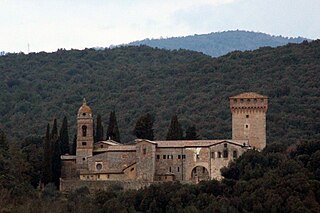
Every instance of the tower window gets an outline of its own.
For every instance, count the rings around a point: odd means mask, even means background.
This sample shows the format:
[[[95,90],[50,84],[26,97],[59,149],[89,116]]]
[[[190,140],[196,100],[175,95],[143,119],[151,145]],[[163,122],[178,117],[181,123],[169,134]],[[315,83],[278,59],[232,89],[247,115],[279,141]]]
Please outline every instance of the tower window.
[[[228,150],[224,150],[223,153],[223,158],[228,158]]]
[[[82,136],[85,137],[87,136],[87,127],[88,126],[84,125],[82,127]]]
[[[245,127],[246,128],[250,127],[246,124]]]
[[[180,172],[180,167],[177,167],[177,172]]]
[[[81,114],[84,116],[86,116],[86,113]]]
[[[163,159],[166,159],[166,155],[163,155]]]
[[[157,155],[157,160],[161,159],[160,158],[160,155]]]
[[[169,168],[169,172],[173,171],[172,170],[170,166]]]
[[[227,148],[228,144],[226,143],[224,143],[224,147]]]
[[[178,159],[181,159],[181,155],[178,155]]]
[[[82,142],[82,146],[86,146],[87,144],[87,142]]]
[[[221,152],[218,152],[218,158],[221,158]]]
[[[249,118],[249,115],[246,115],[246,118]]]

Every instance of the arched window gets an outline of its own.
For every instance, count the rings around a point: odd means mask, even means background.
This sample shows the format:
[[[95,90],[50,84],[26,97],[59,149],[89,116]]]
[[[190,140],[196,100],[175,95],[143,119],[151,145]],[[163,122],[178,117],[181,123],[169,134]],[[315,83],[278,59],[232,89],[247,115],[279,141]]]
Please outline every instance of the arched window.
[[[84,125],[82,127],[82,136],[85,137],[87,136],[87,127],[88,126]]]
[[[223,153],[223,158],[228,158],[228,150],[224,150]]]

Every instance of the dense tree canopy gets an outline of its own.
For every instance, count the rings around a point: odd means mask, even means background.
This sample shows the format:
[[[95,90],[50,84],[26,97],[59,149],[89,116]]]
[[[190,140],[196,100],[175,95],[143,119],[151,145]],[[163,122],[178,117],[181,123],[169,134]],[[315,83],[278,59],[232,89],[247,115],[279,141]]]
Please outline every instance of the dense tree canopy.
[[[134,129],[134,133],[137,138],[143,139],[154,140],[154,131],[153,127],[154,119],[148,112],[147,114],[140,117],[137,121]]]
[[[289,144],[299,139],[307,140],[320,137],[319,108],[319,76],[320,62],[319,57],[320,41],[300,44],[291,44],[276,48],[265,47],[255,51],[235,52],[215,59],[199,53],[184,50],[169,51],[144,47],[122,47],[98,51],[91,49],[66,51],[62,50],[52,53],[10,54],[0,57],[0,68],[2,75],[0,82],[0,120],[1,128],[7,133],[7,137],[13,137],[23,140],[26,134],[42,135],[47,123],[54,117],[62,119],[65,114],[69,119],[71,136],[75,134],[76,112],[80,106],[84,96],[91,100],[94,116],[98,114],[107,115],[113,110],[117,110],[117,120],[122,143],[133,142],[132,130],[138,118],[145,113],[154,114],[154,134],[156,139],[165,139],[172,114],[179,114],[179,119],[183,128],[192,125],[197,126],[199,136],[204,139],[231,138],[231,114],[229,108],[228,97],[247,91],[254,91],[269,96],[269,107],[267,115],[267,142],[279,141]]]

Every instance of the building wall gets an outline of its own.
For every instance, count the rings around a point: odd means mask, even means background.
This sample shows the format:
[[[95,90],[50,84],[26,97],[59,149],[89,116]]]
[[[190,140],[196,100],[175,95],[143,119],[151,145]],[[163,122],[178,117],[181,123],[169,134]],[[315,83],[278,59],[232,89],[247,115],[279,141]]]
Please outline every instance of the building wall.
[[[136,170],[137,180],[150,181],[154,181],[155,167],[155,155],[156,149],[154,144],[147,142],[140,142],[136,144]]]
[[[234,98],[230,100],[230,106],[232,114],[232,140],[249,140],[249,145],[261,151],[266,145],[266,120],[267,102],[267,98]]]

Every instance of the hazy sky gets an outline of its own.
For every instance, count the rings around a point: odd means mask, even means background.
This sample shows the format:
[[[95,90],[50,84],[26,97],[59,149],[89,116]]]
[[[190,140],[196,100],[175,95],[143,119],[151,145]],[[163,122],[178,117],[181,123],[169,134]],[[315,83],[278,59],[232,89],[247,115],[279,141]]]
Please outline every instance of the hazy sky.
[[[190,35],[221,31],[241,29],[291,37],[301,36],[313,39],[320,38],[320,0],[158,0],[39,0],[0,0],[0,51],[13,52],[27,52],[29,43],[30,50],[35,52],[44,51],[55,51],[59,48],[73,49],[82,49],[88,47],[106,47],[112,44],[119,44],[141,39]]]

